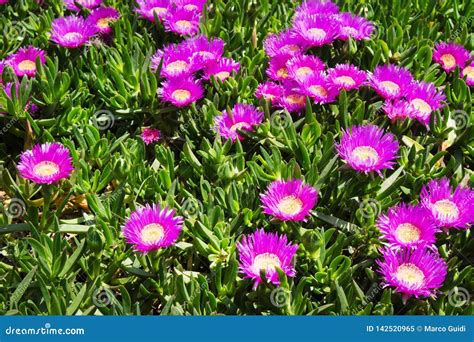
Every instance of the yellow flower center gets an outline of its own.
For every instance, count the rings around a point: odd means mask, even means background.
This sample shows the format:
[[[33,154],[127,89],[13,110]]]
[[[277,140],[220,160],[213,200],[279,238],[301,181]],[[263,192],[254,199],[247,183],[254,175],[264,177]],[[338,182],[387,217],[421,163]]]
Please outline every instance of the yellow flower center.
[[[402,242],[403,243],[408,243],[415,242],[419,240],[421,235],[420,230],[414,225],[410,223],[403,223],[398,226],[395,231],[398,240]]]
[[[286,67],[284,67],[280,69],[277,72],[277,76],[281,78],[287,78],[288,76],[288,71]]]
[[[222,71],[220,72],[215,74],[215,76],[221,80],[225,80],[226,79],[230,76],[230,72],[226,71]]]
[[[187,62],[180,60],[179,60],[171,63],[166,66],[166,70],[169,72],[179,72],[184,70],[187,68],[188,64]]]
[[[46,177],[51,176],[59,172],[60,168],[59,167],[56,163],[49,161],[43,161],[34,166],[34,168],[33,172],[37,175],[42,177]]]
[[[296,215],[301,211],[303,206],[303,202],[298,198],[293,195],[291,195],[283,198],[278,204],[278,210],[285,214],[292,215]]]
[[[308,30],[308,32],[312,38],[317,39],[322,39],[326,37],[327,33],[323,30],[319,28],[312,28]]]
[[[163,7],[155,7],[151,9],[150,12],[154,14],[161,15],[159,14],[165,13],[167,12],[167,8]]]
[[[276,254],[270,253],[263,253],[256,256],[253,261],[251,268],[253,272],[258,274],[263,270],[267,271],[274,270],[278,267],[281,268],[281,262],[279,258]]]
[[[410,102],[411,104],[414,108],[422,113],[431,113],[432,110],[430,105],[425,101],[421,99],[417,98],[415,99],[414,99]]]
[[[433,206],[434,210],[436,214],[437,215],[448,218],[452,220],[456,220],[459,216],[459,210],[455,203],[450,200],[444,199],[446,200],[441,200],[434,203]]]
[[[286,99],[290,104],[296,104],[301,105],[305,104],[305,97],[301,95],[292,94],[292,95],[287,96]]]
[[[188,4],[184,6],[185,9],[191,11],[197,10],[199,8],[196,5],[192,4]]]
[[[314,95],[322,97],[327,97],[328,93],[326,89],[321,86],[317,85],[314,85],[309,87],[310,90]]]
[[[82,35],[80,33],[76,32],[69,32],[64,35],[64,39],[68,41],[73,41],[78,39],[82,39]]]
[[[377,152],[373,147],[369,146],[359,146],[352,150],[351,155],[352,158],[357,158],[364,162],[369,161],[371,161],[375,163],[378,162],[379,158],[379,154]]]
[[[400,87],[395,83],[391,81],[382,81],[381,84],[385,90],[391,94],[396,94],[400,91]]]
[[[341,77],[337,77],[336,80],[337,82],[348,86],[352,86],[356,83],[352,77],[346,76],[339,76]]]
[[[152,243],[160,241],[164,236],[165,235],[163,226],[159,224],[155,223],[154,223],[146,225],[142,230],[141,233],[141,240],[146,243]]]
[[[306,67],[301,67],[296,70],[296,74],[298,77],[302,77],[312,73],[314,71],[310,68],[305,66]]]
[[[114,18],[108,17],[104,18],[102,18],[97,21],[97,26],[102,29],[109,27],[109,24],[114,21]]]
[[[463,69],[463,74],[468,77],[466,78],[473,79],[474,77],[474,67],[470,66],[469,66]]]
[[[36,70],[36,65],[34,61],[30,60],[25,60],[21,62],[20,62],[18,66],[19,69],[23,71],[31,71]]]
[[[406,283],[411,286],[417,287],[417,288],[422,286],[424,282],[425,277],[423,273],[420,268],[413,264],[409,263],[404,263],[397,268],[396,274],[396,278],[400,281]]]
[[[191,22],[187,20],[179,20],[177,21],[176,22],[176,26],[177,26],[182,29],[189,29],[193,26]]]
[[[175,100],[180,101],[185,101],[189,100],[191,96],[191,92],[187,90],[183,89],[179,89],[174,91],[173,90],[172,96]]]
[[[246,122],[238,122],[231,126],[230,130],[235,131],[238,129],[246,128],[245,129],[252,127]]]
[[[440,58],[445,68],[451,68],[455,67],[456,63],[455,57],[451,54],[443,54]]]
[[[288,44],[284,46],[283,45],[282,50],[288,50],[292,52],[298,52],[300,49],[298,45],[294,44]]]

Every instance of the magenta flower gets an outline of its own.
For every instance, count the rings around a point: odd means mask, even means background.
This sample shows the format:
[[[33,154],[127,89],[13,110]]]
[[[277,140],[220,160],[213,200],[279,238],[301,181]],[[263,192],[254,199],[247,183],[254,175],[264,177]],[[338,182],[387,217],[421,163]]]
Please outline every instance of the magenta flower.
[[[458,67],[463,68],[466,64],[470,57],[469,51],[465,49],[464,46],[454,43],[450,43],[440,42],[435,45],[433,53],[433,59],[436,63],[440,64],[445,71],[449,73],[453,71]]]
[[[4,83],[3,82],[2,77],[4,69],[8,66],[8,62],[4,60],[0,60],[0,84]]]
[[[244,236],[240,242],[237,242],[237,248],[239,252],[240,265],[239,270],[245,274],[245,278],[253,279],[254,283],[253,287],[254,291],[262,281],[261,272],[265,272],[265,277],[267,281],[279,286],[280,282],[277,268],[281,269],[288,277],[295,277],[296,271],[292,264],[292,262],[298,248],[297,244],[289,243],[285,235],[280,236],[275,233],[266,233],[262,228],[250,235]]]
[[[202,13],[205,3],[206,5],[206,0],[172,0],[173,4],[178,8],[183,8],[186,10],[191,11],[195,11],[199,13]]]
[[[221,58],[218,62],[214,63],[208,64],[204,70],[203,77],[204,79],[209,80],[211,75],[220,80],[220,81],[224,81],[231,76],[232,72],[238,72],[240,68],[240,64],[230,58]]]
[[[311,186],[298,179],[286,181],[280,180],[272,182],[265,193],[261,194],[261,200],[263,209],[265,214],[273,216],[282,221],[305,221],[310,216],[310,212],[317,203],[318,195],[317,190]]]
[[[332,43],[335,39],[337,35],[338,31],[333,20],[327,17],[309,16],[311,17],[302,17],[295,21],[294,26],[295,31],[303,40],[308,46],[320,46]]]
[[[338,90],[324,73],[321,73],[312,75],[303,81],[301,85],[302,92],[306,95],[310,97],[317,103],[322,104],[334,102],[339,94]]]
[[[344,131],[339,144],[335,145],[339,155],[351,168],[357,171],[366,173],[375,171],[381,176],[381,170],[386,169],[392,169],[396,159],[399,145],[393,134],[389,133],[384,133],[384,130],[374,125],[362,125],[360,126],[353,126],[351,130],[348,129]]]
[[[103,0],[64,0],[64,4],[67,9],[71,11],[79,12],[80,8],[76,5],[76,3],[89,10],[93,9],[101,5],[102,1]]]
[[[409,102],[413,109],[413,117],[426,125],[429,123],[431,114],[432,112],[441,108],[445,105],[442,102],[446,99],[444,94],[440,91],[437,90],[433,83],[427,83],[423,81],[418,81],[413,83],[407,93],[406,98],[408,102]]]
[[[145,144],[148,145],[149,145],[159,140],[161,136],[161,132],[157,129],[153,128],[144,128],[142,132],[141,137]]]
[[[436,292],[442,285],[446,277],[448,267],[445,261],[436,253],[424,248],[394,250],[389,248],[381,250],[384,260],[377,260],[377,264],[379,268],[378,272],[384,277],[384,287],[392,286],[395,287],[396,292],[401,293],[405,300],[412,296],[418,297],[424,297],[435,296]]]
[[[298,112],[302,110],[306,107],[306,96],[304,95],[302,90],[290,83],[285,84],[283,94],[276,102],[277,106],[285,109],[289,112]]]
[[[471,63],[463,69],[461,73],[461,77],[466,77],[466,84],[469,86],[474,86],[474,61],[471,61]]]
[[[331,1],[310,0],[312,1],[305,1],[299,6],[297,8],[295,12],[295,20],[299,20],[303,17],[315,16],[324,17],[330,17],[335,14],[339,13],[339,9],[337,5]]]
[[[155,14],[159,20],[163,21],[168,12],[168,8],[170,4],[170,0],[137,0],[138,7],[134,10],[144,18],[152,22],[156,21],[155,20]]]
[[[372,23],[366,19],[348,12],[344,12],[337,15],[338,25],[339,28],[338,33],[338,38],[345,41],[351,38],[358,41],[368,39],[370,39],[372,33],[374,29],[374,27]]]
[[[310,76],[317,73],[324,71],[325,65],[318,57],[310,55],[297,55],[292,58],[288,60],[286,64],[289,76],[296,81],[301,82]]]
[[[109,25],[119,19],[120,15],[118,11],[114,8],[110,7],[102,7],[92,11],[90,15],[88,16],[87,21],[88,24],[94,26],[98,32],[104,34],[108,34],[112,32],[112,28]]]
[[[195,63],[204,65],[210,63],[216,62],[220,60],[224,52],[225,43],[222,39],[218,38],[208,38],[204,36],[195,36],[197,37],[190,38],[185,41],[186,46],[192,51],[193,57]]]
[[[179,78],[175,79],[170,79],[164,82],[161,92],[161,96],[164,101],[169,102],[178,107],[183,107],[195,102],[203,97],[204,91],[199,81],[192,78]]]
[[[294,56],[289,54],[281,54],[275,56],[270,59],[268,67],[266,71],[269,78],[276,81],[284,81],[290,78],[289,73],[287,66],[287,62]]]
[[[68,48],[76,48],[86,43],[93,35],[97,33],[97,29],[93,26],[88,24],[82,17],[72,16],[65,16],[52,21],[51,40],[61,46]]]
[[[176,8],[168,11],[165,18],[165,23],[164,21],[166,31],[176,33],[183,36],[191,36],[196,35],[199,31],[199,26],[200,16],[198,12],[194,11],[190,11],[185,9]]]
[[[400,204],[389,209],[387,214],[380,215],[376,223],[382,234],[382,238],[386,239],[391,247],[415,247],[423,245],[429,246],[434,244],[436,240],[435,234],[439,231],[430,219],[430,214],[424,207],[402,204]]]
[[[183,218],[175,215],[175,211],[165,206],[162,210],[159,205],[147,205],[132,212],[122,229],[123,234],[127,243],[133,245],[134,250],[145,254],[151,251],[156,250],[174,245],[178,238],[183,228]]]
[[[30,150],[23,152],[20,157],[20,161],[17,167],[21,177],[32,181],[38,184],[52,184],[69,177],[74,169],[70,152],[68,149],[61,144],[57,143],[46,143],[41,145],[36,145]]]
[[[179,78],[192,76],[191,75],[200,68],[193,61],[192,56],[192,52],[189,48],[181,46],[175,46],[171,51],[163,56],[163,62],[161,72],[162,76],[168,78]],[[151,69],[156,70],[161,62],[161,58],[159,56],[160,52],[157,52],[152,58]]]
[[[296,55],[301,53],[305,50],[305,45],[304,41],[295,31],[291,30],[287,30],[276,34],[272,34],[266,37],[263,44],[266,54],[270,57],[274,57],[281,54],[290,55]]]
[[[7,4],[9,1],[10,0],[0,0],[0,5]]]
[[[338,64],[333,68],[328,70],[329,79],[339,90],[343,89],[347,90],[356,89],[365,84],[366,78],[366,73],[355,66],[350,64]]]
[[[254,131],[253,126],[261,124],[263,120],[263,112],[257,110],[254,106],[246,104],[236,104],[232,110],[232,113],[228,113],[224,110],[221,115],[214,118],[215,125],[215,129],[223,138],[235,141],[238,139],[243,141],[243,136],[239,135],[237,130],[241,130]]]
[[[426,187],[425,185],[421,191],[420,200],[423,206],[430,211],[435,224],[440,227],[447,228],[454,228],[461,229],[468,228],[474,221],[474,191],[468,188],[459,186],[453,191],[448,178],[441,178],[443,179],[430,181]]]
[[[255,96],[258,98],[262,98],[273,103],[275,103],[283,96],[284,90],[283,86],[280,85],[272,82],[264,82],[266,83],[259,84],[256,90]]]
[[[409,88],[413,80],[413,77],[408,69],[392,65],[385,65],[381,66],[377,66],[373,73],[369,74],[369,84],[380,96],[386,99],[398,99],[402,97]]]
[[[16,75],[19,77],[26,75],[31,77],[35,75],[36,71],[36,60],[39,58],[41,64],[44,64],[46,60],[46,53],[42,50],[33,46],[27,46],[29,47],[19,49],[15,54],[8,58],[8,63],[13,69]]]
[[[413,107],[410,103],[405,100],[386,100],[382,108],[385,113],[392,121],[399,120],[403,120],[409,118],[415,118],[415,111]]]

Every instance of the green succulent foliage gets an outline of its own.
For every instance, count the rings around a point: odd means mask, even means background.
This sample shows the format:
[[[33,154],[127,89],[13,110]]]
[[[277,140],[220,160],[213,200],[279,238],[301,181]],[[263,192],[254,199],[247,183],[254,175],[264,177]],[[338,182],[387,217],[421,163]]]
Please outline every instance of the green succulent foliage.
[[[210,1],[201,25],[202,33],[226,40],[226,55],[241,62],[241,71],[224,82],[214,79],[206,85],[206,98],[180,111],[160,101],[156,94],[161,82],[158,72],[150,72],[150,58],[157,48],[180,39],[164,31],[163,27],[140,19],[133,13],[134,1],[105,0],[106,4],[118,8],[122,16],[114,25],[114,37],[110,45],[98,41],[77,50],[65,50],[47,41],[52,19],[65,14],[60,0],[47,1],[41,8],[33,1],[21,0],[2,7],[0,25],[5,36],[0,42],[0,59],[29,44],[47,49],[47,60],[34,79],[23,78],[11,98],[0,92],[0,125],[0,197],[0,314],[103,315],[245,315],[310,315],[473,314],[471,303],[453,301],[452,297],[474,293],[473,271],[474,245],[469,229],[440,235],[437,245],[450,270],[437,298],[402,300],[401,295],[383,287],[375,264],[381,244],[375,222],[377,215],[401,201],[417,203],[422,186],[431,179],[447,175],[456,184],[474,183],[474,117],[470,89],[457,71],[448,75],[432,61],[432,48],[436,41],[456,41],[472,52],[474,45],[472,30],[473,4],[468,1],[450,0],[338,1],[342,10],[365,16],[377,26],[372,40],[335,42],[333,47],[314,50],[329,66],[349,62],[371,72],[377,64],[394,63],[408,67],[416,78],[444,86],[448,106],[434,115],[428,129],[414,122],[390,123],[380,110],[382,103],[369,89],[341,94],[335,104],[319,106],[307,101],[306,110],[298,117],[254,99],[255,88],[264,80],[267,61],[262,44],[265,37],[289,26],[297,1],[242,0]],[[280,271],[281,288],[264,283],[253,292],[251,282],[239,273],[236,241],[259,227],[285,234],[299,245],[296,264],[297,276],[289,279]],[[344,128],[363,123],[374,123],[395,134],[401,145],[397,167],[381,177],[354,173],[336,156],[334,145]],[[130,212],[145,203],[160,203],[175,208],[186,220],[179,242],[173,247],[142,256],[124,242],[120,229]],[[272,180],[300,178],[319,189],[319,199],[310,219],[302,223],[281,223],[263,214],[259,196]],[[76,170],[70,179],[49,187],[41,187],[20,178],[15,167],[19,154],[35,142],[60,141],[71,150]],[[212,128],[215,115],[239,102],[261,105],[266,121],[253,132],[242,132],[246,139],[234,143],[218,138]],[[153,147],[144,145],[139,136],[142,126],[156,126],[163,132],[163,139]],[[33,115],[24,110],[27,105],[36,104],[40,110]],[[15,80],[15,76],[6,68],[2,79]],[[18,210],[12,214],[13,204],[19,204]]]

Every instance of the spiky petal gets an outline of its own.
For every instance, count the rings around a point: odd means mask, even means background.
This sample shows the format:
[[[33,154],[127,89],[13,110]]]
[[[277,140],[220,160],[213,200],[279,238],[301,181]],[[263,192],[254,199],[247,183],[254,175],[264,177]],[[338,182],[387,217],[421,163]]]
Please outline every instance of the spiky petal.
[[[440,42],[435,45],[433,53],[433,59],[436,63],[440,64],[445,71],[449,73],[453,71],[458,67],[462,69],[466,64],[470,57],[468,50],[464,48],[461,44]]]
[[[238,139],[242,140],[245,138],[238,134],[238,130],[242,130],[253,131],[253,126],[261,124],[263,120],[263,113],[251,105],[245,104],[236,104],[233,108],[231,113],[229,113],[225,110],[218,116],[214,119],[216,131],[224,138],[234,141]]]
[[[93,35],[97,33],[97,29],[93,26],[87,23],[82,17],[74,16],[68,16],[55,19],[52,23],[51,40],[61,46],[68,48],[76,48],[86,43]]]
[[[413,81],[413,77],[408,69],[392,65],[384,65],[376,67],[373,73],[369,73],[369,85],[382,97],[386,99],[398,99],[404,96]]]
[[[36,71],[36,60],[39,58],[40,64],[44,64],[46,60],[46,52],[40,49],[33,46],[28,46],[20,49],[14,54],[8,58],[8,63],[13,69],[16,75],[19,77],[26,75],[31,77],[35,75]]]

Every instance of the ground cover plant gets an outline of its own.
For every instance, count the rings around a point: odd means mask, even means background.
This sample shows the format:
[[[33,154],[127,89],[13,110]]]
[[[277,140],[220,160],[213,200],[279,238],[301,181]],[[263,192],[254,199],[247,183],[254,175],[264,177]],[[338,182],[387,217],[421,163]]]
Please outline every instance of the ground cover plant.
[[[472,18],[474,13],[472,2],[453,0],[338,1],[198,0],[64,0],[1,0],[0,25],[4,34],[0,46],[0,207],[0,313],[11,315],[266,315],[391,314],[448,315],[472,314],[474,246],[470,229],[474,221],[474,135],[471,91],[474,81]]]

